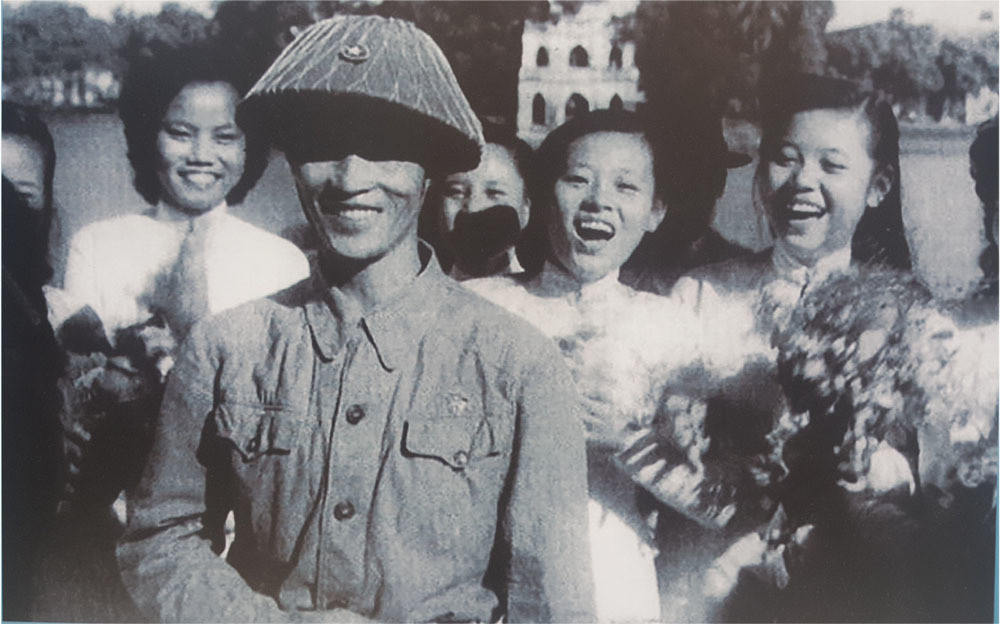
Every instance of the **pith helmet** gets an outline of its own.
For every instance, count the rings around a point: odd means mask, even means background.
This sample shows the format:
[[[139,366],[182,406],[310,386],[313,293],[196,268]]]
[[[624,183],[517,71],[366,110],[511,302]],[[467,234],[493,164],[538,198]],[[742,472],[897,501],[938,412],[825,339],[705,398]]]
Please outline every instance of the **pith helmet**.
[[[463,94],[443,53],[429,36],[407,21],[376,16],[340,16],[317,22],[303,31],[279,56],[250,91],[240,107],[240,115],[262,124],[271,134],[275,144],[293,159],[331,159],[351,152],[374,158],[415,161],[438,173],[472,169],[478,165],[483,141],[481,125]]]

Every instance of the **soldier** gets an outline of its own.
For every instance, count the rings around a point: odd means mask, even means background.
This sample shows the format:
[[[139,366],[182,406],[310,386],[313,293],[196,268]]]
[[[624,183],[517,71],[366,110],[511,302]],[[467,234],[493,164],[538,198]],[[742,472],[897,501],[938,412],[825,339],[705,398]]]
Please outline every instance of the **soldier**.
[[[592,620],[589,556],[586,543],[586,469],[578,400],[559,356],[536,331],[449,280],[417,235],[417,217],[431,176],[476,167],[483,142],[481,130],[443,55],[429,37],[405,21],[356,16],[328,19],[305,30],[272,65],[241,105],[241,115],[268,126],[288,159],[304,212],[320,243],[312,276],[281,299],[254,302],[195,325],[170,377],[152,449],[118,553],[126,586],[146,614],[162,621],[498,621]],[[222,520],[233,509],[237,531],[226,561],[215,555],[222,543]]]

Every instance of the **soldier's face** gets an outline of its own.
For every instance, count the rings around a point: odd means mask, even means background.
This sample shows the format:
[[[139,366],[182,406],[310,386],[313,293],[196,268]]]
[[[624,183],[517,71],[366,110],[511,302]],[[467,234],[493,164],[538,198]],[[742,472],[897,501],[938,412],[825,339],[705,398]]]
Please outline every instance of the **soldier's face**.
[[[409,237],[416,237],[417,219],[429,184],[424,168],[415,162],[391,160],[370,160],[355,154],[347,154],[332,160],[301,160],[291,156],[289,160],[300,200],[306,217],[314,229],[324,250],[337,256],[353,260],[368,261],[376,260],[388,253]]]

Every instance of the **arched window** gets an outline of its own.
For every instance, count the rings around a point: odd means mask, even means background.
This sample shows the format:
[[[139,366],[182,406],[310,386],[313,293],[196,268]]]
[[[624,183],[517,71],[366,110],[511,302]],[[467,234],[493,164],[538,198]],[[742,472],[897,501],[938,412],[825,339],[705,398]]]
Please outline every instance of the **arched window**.
[[[565,117],[568,120],[579,114],[585,113],[589,111],[589,101],[581,95],[577,93],[572,94],[567,102],[565,110]]]
[[[544,47],[540,47],[537,52],[536,59],[536,66],[540,67],[549,66],[549,57],[547,49]]]
[[[621,69],[623,64],[622,55],[622,49],[616,45],[612,47],[609,57],[609,66],[614,68]]]
[[[610,101],[609,105],[609,109],[613,111],[622,111],[624,107],[623,102],[619,95],[616,93]]]
[[[587,52],[583,47],[578,45],[571,50],[569,60],[570,67],[589,67],[589,56]]]
[[[546,125],[546,103],[544,97],[540,94],[536,94],[533,99],[532,108],[532,123],[538,125]]]

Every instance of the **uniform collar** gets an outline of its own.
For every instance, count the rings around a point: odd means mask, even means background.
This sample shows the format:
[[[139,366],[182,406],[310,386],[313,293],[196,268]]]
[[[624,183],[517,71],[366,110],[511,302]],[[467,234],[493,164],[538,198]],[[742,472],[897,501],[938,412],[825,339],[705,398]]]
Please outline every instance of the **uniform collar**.
[[[786,250],[779,239],[774,246],[771,259],[776,275],[785,280],[803,286],[821,282],[831,275],[847,270],[850,266],[851,258],[851,250],[849,246],[823,257],[810,267],[801,264],[791,253]]]
[[[570,303],[581,303],[606,299],[621,289],[622,286],[619,281],[619,270],[613,271],[596,282],[582,284],[562,269],[550,261],[546,262],[535,281],[539,291],[546,296],[558,296],[565,297]]]
[[[337,288],[329,286],[319,270],[313,267],[311,288],[313,295],[304,305],[306,318],[317,349],[324,360],[331,361],[343,347],[353,329],[359,328],[375,349],[380,363],[386,371],[392,372],[413,349],[426,330],[437,317],[449,284],[449,279],[444,275],[431,247],[421,241],[420,250],[422,268],[415,278],[393,296],[367,315],[362,315],[351,309],[354,304]]]

